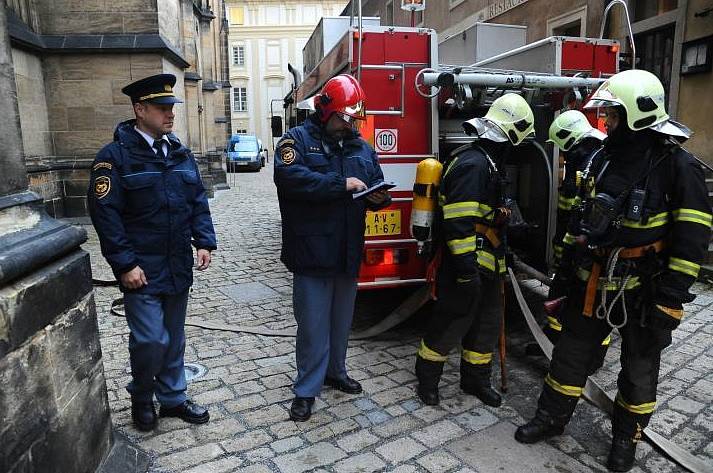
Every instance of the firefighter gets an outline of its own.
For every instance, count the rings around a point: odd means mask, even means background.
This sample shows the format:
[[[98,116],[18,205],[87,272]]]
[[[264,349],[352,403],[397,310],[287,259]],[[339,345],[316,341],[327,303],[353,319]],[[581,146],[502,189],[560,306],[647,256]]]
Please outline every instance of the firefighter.
[[[677,143],[691,135],[688,129],[670,120],[664,106],[665,92],[657,77],[645,71],[629,70],[612,76],[596,91],[586,108],[605,108],[608,136],[604,148],[607,161],[596,177],[592,196],[588,196],[577,233],[576,282],[569,289],[571,303],[565,307],[562,334],[555,348],[534,418],[516,430],[515,438],[522,443],[533,443],[562,433],[574,410],[585,384],[589,365],[599,346],[614,327],[622,336],[621,367],[612,419],[613,439],[607,465],[611,471],[628,471],[633,467],[636,445],[654,410],[661,351],[671,343],[672,333],[683,317],[683,304],[695,299],[688,289],[696,278],[708,247],[712,218],[703,171],[697,160]]]
[[[454,151],[451,159],[444,171],[439,192],[440,221],[443,259],[437,279],[437,299],[431,324],[422,340],[416,357],[417,395],[427,405],[439,404],[438,385],[448,353],[460,342],[462,346],[461,377],[460,385],[464,392],[474,395],[487,405],[498,407],[501,403],[501,395],[491,387],[492,358],[500,327],[502,306],[501,285],[503,275],[506,271],[504,237],[503,231],[510,213],[505,206],[504,186],[505,182],[504,163],[507,153],[534,132],[534,115],[526,101],[520,95],[508,93],[495,100],[484,117],[472,119],[462,124],[468,134],[476,134],[479,139]]]
[[[555,274],[548,298],[549,302],[545,304],[547,321],[544,331],[552,343],[556,345],[562,326],[557,313],[562,309],[567,292],[568,281],[573,277],[572,264],[573,248],[574,241],[567,232],[573,212],[576,221],[578,214],[572,210],[578,210],[592,177],[603,163],[602,143],[606,138],[606,134],[591,126],[585,115],[578,110],[569,110],[560,114],[550,125],[548,141],[557,146],[564,156],[564,178],[559,189],[556,232],[553,241]],[[600,346],[599,353],[593,362],[589,372],[595,372],[603,363],[610,340],[608,336]]]
[[[352,127],[365,118],[364,91],[354,77],[344,74],[329,79],[315,99],[316,112],[304,124],[288,131],[277,144],[274,175],[282,219],[282,247],[281,260],[294,275],[293,284],[294,313],[297,324],[296,354],[297,376],[294,385],[295,398],[290,408],[290,418],[295,421],[309,420],[314,402],[324,383],[350,395],[362,392],[361,384],[347,375],[345,364],[348,337],[351,326],[357,286],[357,278],[363,253],[366,209],[377,210],[390,205],[391,199],[385,191],[376,192],[363,199],[353,199],[352,194],[384,180],[375,150]]]

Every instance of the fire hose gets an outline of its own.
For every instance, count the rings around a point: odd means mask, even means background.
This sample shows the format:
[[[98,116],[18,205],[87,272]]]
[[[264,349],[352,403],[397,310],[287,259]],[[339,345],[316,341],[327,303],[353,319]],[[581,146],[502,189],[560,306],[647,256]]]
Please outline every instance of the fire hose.
[[[361,340],[379,335],[404,322],[430,299],[430,292],[429,287],[425,285],[417,290],[387,316],[374,326],[350,335],[350,340]],[[185,325],[209,330],[224,331],[236,333],[244,333],[264,336],[285,337],[295,337],[297,332],[296,326],[280,329],[272,329],[262,326],[238,324],[230,324],[218,322],[187,319]],[[123,298],[116,298],[111,305],[110,312],[116,316],[125,317],[123,302]]]
[[[713,473],[713,468],[702,460],[674,443],[646,427],[643,431],[643,436],[679,465],[692,473]],[[511,268],[507,268],[515,296],[529,328],[536,341],[549,360],[551,361],[553,346],[542,330],[526,302],[520,286]],[[583,397],[593,405],[610,415],[613,410],[614,400],[590,377],[584,388]]]

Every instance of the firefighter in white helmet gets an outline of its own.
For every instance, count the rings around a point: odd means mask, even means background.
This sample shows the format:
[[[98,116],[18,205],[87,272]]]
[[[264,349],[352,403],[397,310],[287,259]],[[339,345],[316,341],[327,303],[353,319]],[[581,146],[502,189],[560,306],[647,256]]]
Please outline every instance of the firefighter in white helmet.
[[[467,133],[478,136],[472,143],[455,150],[443,174],[439,191],[440,222],[443,259],[437,278],[437,298],[431,325],[422,340],[417,354],[416,369],[418,380],[418,396],[427,405],[439,404],[438,385],[448,353],[458,345],[462,345],[461,374],[461,387],[465,393],[474,395],[487,405],[498,407],[501,403],[501,396],[491,385],[492,359],[499,332],[502,306],[501,291],[502,278],[506,270],[503,232],[510,212],[505,207],[504,184],[504,159],[510,149],[522,143],[525,138],[534,133],[534,115],[528,104],[520,95],[508,93],[495,100],[484,117],[466,121],[463,125]]]
[[[578,282],[569,291],[570,297],[563,313],[563,331],[555,348],[534,418],[516,430],[515,438],[522,443],[533,443],[562,433],[583,391],[590,366],[599,346],[614,327],[622,336],[621,368],[612,418],[613,441],[606,466],[612,471],[626,472],[633,468],[636,445],[654,412],[661,351],[672,342],[672,332],[684,317],[683,305],[696,297],[688,291],[696,278],[710,242],[712,216],[703,170],[694,157],[678,144],[690,135],[689,129],[670,120],[665,108],[665,92],[659,78],[644,70],[630,70],[612,76],[596,92],[586,107],[606,109],[608,138],[605,143],[607,166],[596,175],[594,188],[586,200],[584,213],[573,235],[580,245],[575,263]]]

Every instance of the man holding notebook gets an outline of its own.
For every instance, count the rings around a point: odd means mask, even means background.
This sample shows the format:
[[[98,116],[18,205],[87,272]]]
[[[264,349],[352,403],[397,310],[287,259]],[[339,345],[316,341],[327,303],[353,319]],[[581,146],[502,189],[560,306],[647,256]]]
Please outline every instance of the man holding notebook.
[[[323,385],[327,385],[351,394],[361,393],[361,384],[347,376],[345,364],[348,337],[351,326],[357,285],[357,278],[363,251],[366,209],[377,210],[390,205],[390,195],[383,189],[358,198],[353,195],[384,180],[374,149],[360,137],[354,126],[365,118],[363,103],[366,96],[356,79],[348,75],[340,75],[329,80],[315,99],[316,112],[301,125],[290,130],[279,141],[276,152],[274,178],[277,188],[282,218],[282,261],[294,275],[293,288],[294,312],[298,327],[296,346],[297,376],[294,387],[295,396],[289,417],[296,422],[310,419],[312,406]]]

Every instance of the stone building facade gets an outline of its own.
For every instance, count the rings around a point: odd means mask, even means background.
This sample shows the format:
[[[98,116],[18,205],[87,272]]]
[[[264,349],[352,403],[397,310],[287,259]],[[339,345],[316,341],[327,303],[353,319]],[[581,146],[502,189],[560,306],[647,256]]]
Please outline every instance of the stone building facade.
[[[662,79],[667,90],[669,114],[692,128],[696,134],[685,144],[687,148],[709,163],[713,164],[713,122],[707,109],[697,104],[713,102],[713,78],[710,66],[713,47],[713,0],[627,0],[637,49],[636,67],[649,70]],[[527,43],[553,35],[599,37],[604,10],[611,0],[426,0],[426,10],[418,15],[416,23],[437,30],[440,40],[459,32],[479,21],[527,26]],[[363,16],[380,16],[384,25],[392,19],[393,25],[410,26],[410,13],[400,10],[400,0],[362,0]],[[622,42],[623,67],[630,67],[631,53],[628,43],[622,8],[614,6],[605,34]],[[707,66],[687,67],[686,58],[690,61],[707,62]],[[351,2],[341,14],[349,15]]]
[[[58,217],[74,217],[86,215],[86,193],[90,163],[99,149],[112,140],[114,127],[119,122],[133,116],[130,100],[119,91],[126,84],[151,74],[170,73],[177,75],[176,91],[186,102],[176,106],[175,133],[197,154],[205,182],[212,188],[214,181],[225,182],[220,165],[221,155],[228,131],[229,84],[227,80],[226,41],[227,36],[223,0],[84,0],[5,0],[8,12],[8,22],[16,80],[23,143],[31,189],[44,196],[49,214]]]
[[[226,0],[229,25],[228,51],[230,66],[230,81],[232,86],[231,117],[233,133],[247,133],[257,135],[262,141],[264,147],[271,149],[273,142],[270,125],[271,107],[277,115],[282,113],[282,100],[291,89],[293,78],[288,69],[288,63],[301,73],[303,68],[302,50],[322,16],[339,16],[345,4],[346,0],[266,0],[262,1],[248,0]]]

